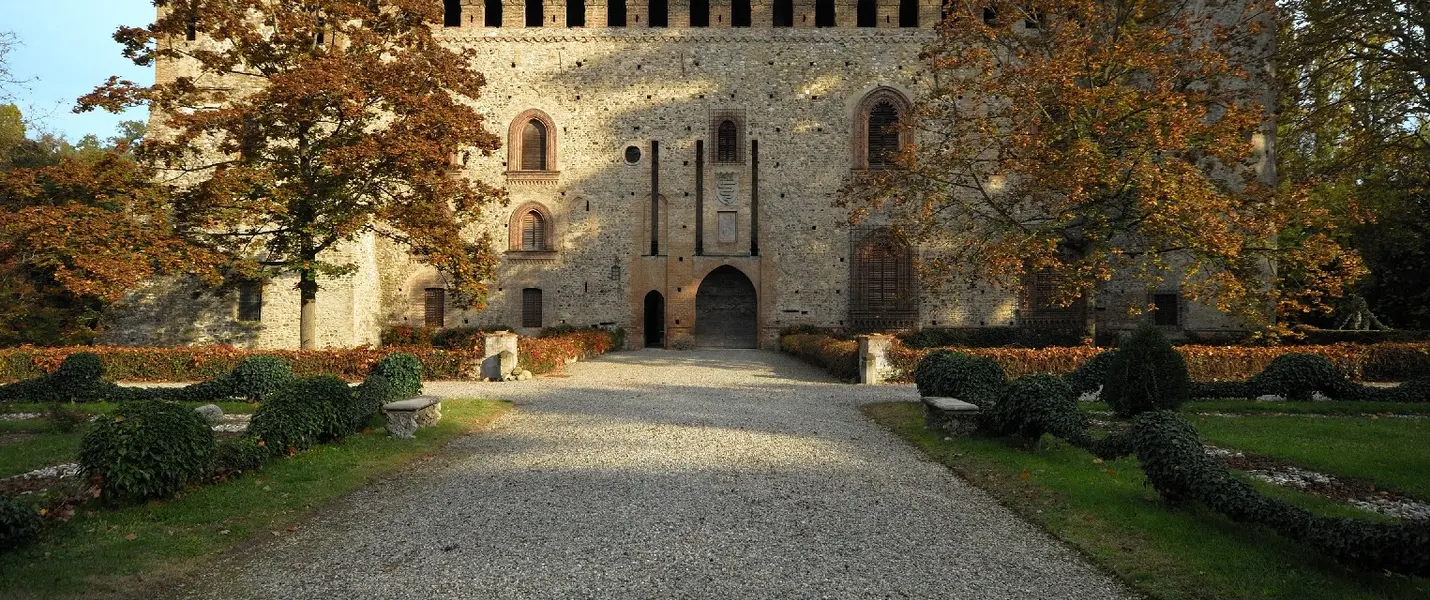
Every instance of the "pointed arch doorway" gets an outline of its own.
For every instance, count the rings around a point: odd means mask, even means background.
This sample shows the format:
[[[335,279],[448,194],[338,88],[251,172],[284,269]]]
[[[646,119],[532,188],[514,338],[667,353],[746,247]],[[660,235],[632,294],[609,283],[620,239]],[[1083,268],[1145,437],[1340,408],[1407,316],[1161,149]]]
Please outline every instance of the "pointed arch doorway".
[[[644,348],[665,348],[665,302],[663,296],[657,291],[651,291],[646,296],[644,302]]]
[[[755,287],[749,278],[737,268],[726,265],[711,271],[703,280],[697,292],[696,305],[695,344],[700,347],[715,348],[757,348],[758,307]]]

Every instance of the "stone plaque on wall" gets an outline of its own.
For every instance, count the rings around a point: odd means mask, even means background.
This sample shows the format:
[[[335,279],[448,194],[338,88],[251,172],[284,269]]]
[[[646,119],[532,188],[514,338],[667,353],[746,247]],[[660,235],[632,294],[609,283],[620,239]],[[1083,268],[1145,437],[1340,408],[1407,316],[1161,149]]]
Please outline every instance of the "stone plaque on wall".
[[[722,206],[735,206],[738,200],[738,191],[739,175],[738,171],[715,171],[715,194],[717,199]]]
[[[734,243],[738,242],[738,225],[737,212],[731,211],[721,211],[717,213],[718,217],[718,239],[720,243]]]

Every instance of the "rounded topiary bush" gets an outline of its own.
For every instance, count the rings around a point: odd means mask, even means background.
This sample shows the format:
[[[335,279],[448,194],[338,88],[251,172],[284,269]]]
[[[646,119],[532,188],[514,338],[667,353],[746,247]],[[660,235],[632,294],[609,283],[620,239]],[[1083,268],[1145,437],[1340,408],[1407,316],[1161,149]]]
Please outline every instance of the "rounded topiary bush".
[[[1087,428],[1086,418],[1077,406],[1076,393],[1062,378],[1051,375],[1030,375],[1012,381],[999,401],[989,412],[985,420],[992,432],[1001,435],[1016,435],[1036,442],[1045,432],[1067,439],[1079,439]]]
[[[390,380],[380,374],[372,374],[367,377],[363,383],[354,390],[353,399],[345,415],[354,431],[362,431],[380,410],[383,404],[403,399],[397,396],[396,391]]]
[[[56,371],[45,378],[49,384],[52,396],[51,400],[60,401],[76,401],[80,402],[101,400],[106,386],[102,379],[103,373],[102,359],[94,353],[82,352],[67,356]]]
[[[1395,388],[1393,388],[1393,396],[1395,401],[1402,402],[1430,402],[1430,377],[1422,377],[1404,382]]]
[[[1003,371],[992,359],[944,350],[936,350],[919,361],[914,370],[914,379],[921,395],[927,397],[945,397],[958,399],[985,408],[991,407],[1003,393],[1008,381]]]
[[[271,456],[268,448],[261,446],[256,438],[249,436],[244,436],[223,441],[218,444],[214,459],[214,469],[215,474],[230,476],[260,470]]]
[[[15,550],[38,537],[42,526],[41,518],[35,509],[22,501],[0,494],[0,553]]]
[[[1148,325],[1136,330],[1121,344],[1108,364],[1101,399],[1109,404],[1116,414],[1125,418],[1149,411],[1165,409],[1176,410],[1189,398],[1192,386],[1184,358],[1171,345],[1159,329]]]
[[[112,414],[95,422],[81,440],[79,461],[86,472],[100,476],[101,495],[108,501],[133,501],[170,497],[191,482],[199,480],[207,474],[215,447],[215,440],[209,424],[193,410],[175,403],[160,401],[143,401],[123,405]]]
[[[1331,398],[1350,399],[1355,397],[1357,390],[1329,360],[1320,355],[1305,353],[1290,353],[1274,358],[1262,372],[1252,377],[1250,383],[1258,394],[1272,394],[1299,401],[1311,400],[1317,391]]]
[[[291,367],[285,359],[275,356],[261,355],[247,358],[234,369],[228,377],[231,395],[254,401],[261,401],[275,394],[293,381],[293,375]]]
[[[390,382],[395,399],[403,399],[416,397],[422,394],[422,366],[420,360],[412,354],[404,353],[394,353],[385,357],[374,366],[370,374],[383,376]]]
[[[1115,349],[1099,353],[1083,363],[1075,370],[1066,376],[1065,380],[1077,394],[1097,392],[1103,386],[1108,368],[1116,354]]]
[[[347,433],[346,421],[339,417],[338,407],[348,405],[352,390],[345,382],[330,375],[296,380],[262,403],[251,419],[248,432],[272,453],[283,455],[295,453],[327,440],[339,438]]]

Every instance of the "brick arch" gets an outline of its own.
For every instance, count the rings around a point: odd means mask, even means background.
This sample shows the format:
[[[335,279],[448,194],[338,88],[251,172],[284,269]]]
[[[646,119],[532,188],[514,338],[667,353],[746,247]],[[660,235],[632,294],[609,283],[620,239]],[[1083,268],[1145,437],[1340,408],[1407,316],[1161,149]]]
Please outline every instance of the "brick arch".
[[[558,155],[558,130],[552,118],[542,110],[532,108],[522,112],[510,123],[508,135],[508,175],[512,177],[538,180],[553,179],[559,174]],[[526,125],[534,120],[540,122],[545,129],[546,136],[545,161],[545,169],[530,171],[522,169],[523,135]]]
[[[510,214],[508,225],[509,235],[509,251],[523,251],[522,228],[523,218],[528,214],[534,212],[541,217],[544,227],[544,247],[537,251],[555,251],[557,246],[555,239],[555,221],[554,216],[548,208],[540,202],[532,201],[523,204]]]
[[[874,108],[881,103],[890,103],[896,110],[900,119],[899,144],[900,148],[906,147],[913,142],[913,131],[906,126],[913,113],[913,105],[901,91],[887,86],[879,86],[864,96],[856,107],[853,117],[854,123],[851,145],[853,150],[852,160],[854,170],[865,170],[869,168],[868,138],[869,132],[868,126],[871,114]]]

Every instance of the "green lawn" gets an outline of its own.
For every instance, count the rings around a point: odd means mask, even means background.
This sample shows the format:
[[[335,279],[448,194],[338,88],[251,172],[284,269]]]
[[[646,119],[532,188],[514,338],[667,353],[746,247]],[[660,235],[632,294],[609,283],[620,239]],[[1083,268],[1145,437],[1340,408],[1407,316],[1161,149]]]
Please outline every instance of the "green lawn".
[[[29,419],[31,420],[0,421],[0,478],[25,473],[35,469],[74,461],[77,454],[81,433],[62,433],[55,431],[48,419]],[[112,412],[119,405],[112,403],[68,404],[77,411],[95,414]],[[44,413],[48,406],[40,404],[13,404],[0,407],[0,412],[13,413]],[[225,402],[219,404],[226,413],[252,413],[258,405],[244,402]],[[189,403],[196,407],[200,403]]]
[[[1244,414],[1269,413],[1286,414],[1310,414],[1356,416],[1367,414],[1387,414],[1430,415],[1430,403],[1402,403],[1380,402],[1340,401],[1295,402],[1261,402],[1250,400],[1225,399],[1221,400],[1199,400],[1188,402],[1181,407],[1180,412],[1185,413],[1214,412]],[[1104,402],[1080,403],[1083,410],[1096,411],[1109,411],[1110,409]]]
[[[302,527],[304,519],[313,509],[362,486],[374,478],[435,454],[451,438],[476,431],[510,409],[510,403],[484,400],[445,400],[441,424],[419,431],[416,440],[391,439],[380,430],[321,447],[270,464],[263,472],[224,483],[195,488],[175,499],[115,510],[86,505],[72,521],[51,526],[40,541],[18,552],[0,555],[0,598],[110,598],[148,596],[208,563],[215,554],[246,540],[287,535],[291,527]]]
[[[1303,600],[1430,598],[1430,580],[1351,572],[1264,529],[1237,524],[1199,507],[1168,507],[1148,486],[1134,458],[1101,463],[1088,453],[1047,436],[1036,450],[1002,440],[974,438],[945,439],[944,432],[926,430],[920,406],[916,402],[866,405],[867,414],[1027,518],[1073,546],[1096,563],[1156,599],[1245,599],[1282,598]],[[1276,495],[1325,514],[1352,515],[1343,507],[1288,490],[1277,490]]]
[[[1422,499],[1430,500],[1430,418],[1271,416],[1210,417],[1188,415],[1206,440],[1219,446],[1280,458],[1309,469],[1373,482],[1379,487],[1404,493]]]

